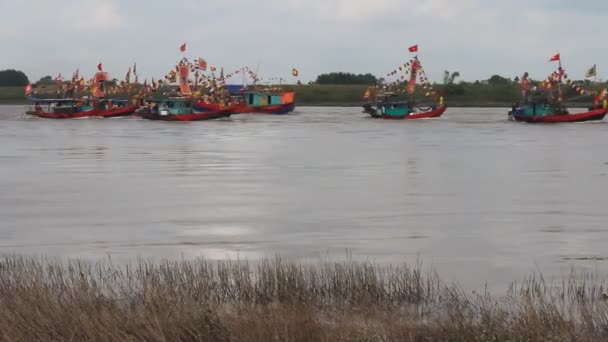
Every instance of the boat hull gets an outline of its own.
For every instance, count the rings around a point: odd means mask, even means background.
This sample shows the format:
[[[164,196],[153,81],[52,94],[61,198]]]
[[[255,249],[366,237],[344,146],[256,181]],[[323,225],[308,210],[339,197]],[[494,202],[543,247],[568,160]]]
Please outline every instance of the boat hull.
[[[257,106],[251,107],[251,112],[255,113],[276,114],[277,115],[289,114],[295,110],[295,103],[288,103],[284,104],[276,105],[261,106]]]
[[[589,112],[573,114],[559,114],[538,116],[530,115],[523,115],[516,113],[510,112],[509,115],[510,119],[521,122],[534,123],[560,123],[575,122],[598,121],[603,120],[608,112],[608,108],[602,108],[589,111]]]
[[[128,116],[133,114],[134,113],[139,109],[139,105],[130,105],[132,106],[127,106],[118,108],[111,110],[105,110],[101,111],[96,115],[99,117],[107,118],[116,117]]]
[[[370,105],[364,105],[364,112],[370,115],[371,117],[392,120],[411,120],[416,119],[435,118],[439,117],[444,114],[448,106],[443,106],[429,111],[416,113],[412,113],[401,115],[394,115],[378,114],[375,108]]]
[[[56,119],[71,119],[98,116],[101,111],[97,109],[87,111],[72,113],[55,113],[40,111],[27,111],[26,114],[36,116],[41,118]]]
[[[223,109],[225,110],[210,111],[204,112],[197,112],[186,114],[170,114],[162,115],[157,112],[148,110],[143,110],[137,113],[139,116],[145,119],[151,120],[170,121],[200,121],[217,119],[225,117],[229,117],[231,114],[230,110]]]

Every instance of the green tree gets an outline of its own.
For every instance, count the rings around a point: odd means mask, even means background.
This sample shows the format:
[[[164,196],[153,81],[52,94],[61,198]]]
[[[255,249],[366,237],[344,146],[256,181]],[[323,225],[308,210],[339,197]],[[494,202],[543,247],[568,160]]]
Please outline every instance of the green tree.
[[[457,71],[451,73],[447,70],[444,71],[443,80],[443,84],[445,85],[454,84],[456,79],[456,78],[460,77],[460,73]]]
[[[26,75],[22,71],[18,71],[13,69],[0,71],[0,86],[23,86],[28,85],[29,81]]]
[[[317,77],[316,83],[319,84],[338,84],[336,85],[357,84],[361,85],[368,84],[373,84],[377,83],[376,77],[369,73],[365,74],[357,74],[341,72],[333,72],[326,74],[322,74]]]
[[[493,86],[502,85],[507,85],[511,83],[511,80],[507,78],[502,77],[498,75],[494,75],[488,79],[488,84]]]
[[[47,75],[47,76],[42,77],[41,79],[36,82],[36,85],[51,85],[55,83],[55,82],[52,77]]]

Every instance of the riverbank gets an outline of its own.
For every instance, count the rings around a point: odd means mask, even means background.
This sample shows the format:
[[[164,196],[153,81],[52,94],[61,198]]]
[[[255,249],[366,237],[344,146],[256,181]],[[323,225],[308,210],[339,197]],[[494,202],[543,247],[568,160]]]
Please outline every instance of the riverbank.
[[[0,329],[4,340],[131,340],[268,341],[272,340],[305,341],[397,341],[560,341],[564,340],[605,341],[608,337],[608,306],[604,280],[592,275],[573,275],[554,284],[546,283],[542,276],[532,277],[521,283],[511,285],[506,293],[498,294],[471,292],[443,282],[437,274],[408,266],[386,267],[356,262],[297,264],[279,258],[252,263],[231,261],[213,262],[202,260],[154,264],[143,261],[121,267],[108,262],[94,265],[76,261],[64,264],[46,260],[10,257],[0,260]]]

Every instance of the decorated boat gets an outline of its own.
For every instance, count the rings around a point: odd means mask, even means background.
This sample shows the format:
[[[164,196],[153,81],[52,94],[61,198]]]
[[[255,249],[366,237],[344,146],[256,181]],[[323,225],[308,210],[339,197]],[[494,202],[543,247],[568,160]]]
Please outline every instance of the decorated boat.
[[[287,114],[293,112],[295,109],[295,92],[250,91],[252,92],[244,92],[244,97],[248,106],[250,107],[250,111],[254,113],[279,114]]]
[[[440,117],[447,109],[441,98],[437,105],[433,105],[426,107],[417,106],[414,101],[394,101],[390,98],[394,95],[390,93],[382,96],[385,100],[378,100],[375,104],[367,103],[363,105],[364,112],[374,118],[391,119],[412,119],[435,118]]]
[[[293,112],[295,108],[295,92],[266,91],[262,90],[247,90],[241,89],[237,90],[233,87],[227,86],[226,88],[229,93],[226,98],[219,101],[215,100],[199,101],[193,103],[196,110],[207,111],[212,110],[229,109],[233,114],[248,113],[285,114]]]
[[[36,116],[43,118],[56,119],[68,119],[81,118],[100,115],[101,110],[93,107],[85,103],[85,101],[81,99],[66,98],[54,99],[45,99],[28,97],[29,101],[33,102],[33,106],[26,111],[26,114]]]
[[[512,108],[509,112],[509,120],[531,123],[559,123],[574,122],[597,121],[603,120],[608,112],[608,108],[603,107],[599,108],[590,109],[587,111],[579,113],[569,113],[565,107],[557,107],[549,104],[532,102],[534,103],[527,103],[525,106]]]
[[[168,99],[149,99],[145,101],[146,105],[136,112],[136,115],[149,120],[176,121],[196,121],[217,119],[225,117],[229,117],[231,113],[229,109],[223,109],[199,112],[195,110],[190,99],[186,98],[170,98]]]
[[[128,116],[133,114],[139,109],[139,105],[134,104],[130,101],[126,99],[94,99],[90,101],[92,107],[97,109],[100,111],[95,116],[106,118]]]
[[[560,54],[558,53],[549,60],[550,62],[559,61],[558,69],[551,74],[547,79],[536,84],[532,85],[527,72],[521,77],[521,83],[523,102],[523,106],[516,102],[508,113],[508,120],[530,123],[561,123],[595,121],[599,121],[604,119],[608,112],[608,91],[605,89],[599,92],[591,92],[584,89],[582,85],[573,82],[569,79],[564,68],[562,68]],[[594,99],[593,104],[586,111],[578,113],[570,113],[564,102],[564,94],[569,92],[578,97],[583,96],[593,95]],[[567,87],[563,90],[564,85]]]
[[[387,85],[379,86],[370,86],[362,97],[369,101],[363,104],[364,113],[369,114],[372,118],[391,119],[414,119],[437,118],[444,114],[447,108],[443,98],[438,91],[433,88],[428,79],[419,59],[416,56],[388,74],[387,78],[394,76],[398,76],[396,80]],[[417,92],[431,100],[427,105],[418,104],[414,98]],[[409,48],[409,52],[418,52],[418,46],[416,45]],[[421,88],[417,91],[416,85],[418,79],[421,84]],[[408,72],[409,74],[409,80],[405,82]]]

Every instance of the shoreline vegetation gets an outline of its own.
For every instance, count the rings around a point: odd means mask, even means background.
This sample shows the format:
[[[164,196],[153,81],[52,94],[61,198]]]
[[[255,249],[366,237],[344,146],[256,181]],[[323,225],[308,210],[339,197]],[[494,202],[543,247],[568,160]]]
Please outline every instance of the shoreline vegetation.
[[[470,292],[445,282],[433,271],[425,272],[420,265],[381,266],[363,262],[348,261],[299,264],[278,258],[255,261],[210,261],[202,260],[152,263],[141,259],[129,265],[116,266],[110,260],[95,264],[78,261],[62,262],[55,260],[8,256],[0,260],[0,339],[8,341],[37,340],[120,341],[125,340],[168,341],[343,341],[608,341],[608,305],[605,280],[596,275],[574,273],[557,283],[549,283],[540,275],[534,275],[519,283],[514,283],[502,294]]]
[[[521,94],[519,85],[513,84],[494,85],[466,83],[466,84],[449,85],[448,94],[445,95],[446,103],[451,108],[464,107],[498,107],[511,108],[514,102],[520,101]],[[361,107],[365,101],[362,97],[367,87],[366,85],[327,85],[313,84],[311,85],[290,85],[278,86],[286,90],[292,90],[296,92],[296,106],[357,107]],[[9,104],[20,105],[27,104],[23,87],[0,87],[0,104]],[[587,96],[580,97],[567,97],[565,104],[570,107],[588,107],[591,103],[591,97]],[[419,96],[421,105],[429,102],[423,96]]]

